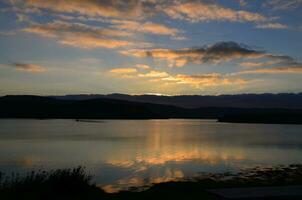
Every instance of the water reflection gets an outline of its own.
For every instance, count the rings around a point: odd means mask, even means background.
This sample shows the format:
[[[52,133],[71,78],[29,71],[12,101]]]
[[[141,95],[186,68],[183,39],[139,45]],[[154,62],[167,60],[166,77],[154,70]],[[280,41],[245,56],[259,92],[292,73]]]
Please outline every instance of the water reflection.
[[[160,149],[146,153],[140,154],[140,151],[134,158],[124,158],[112,160],[108,160],[107,164],[111,165],[118,168],[123,168],[132,171],[131,175],[118,180],[114,185],[111,184],[103,186],[106,191],[111,192],[117,191],[121,188],[124,188],[141,185],[150,185],[150,184],[176,180],[187,177],[197,176],[196,172],[201,171],[208,171],[212,169],[219,168],[219,166],[225,166],[222,168],[226,169],[228,165],[232,165],[245,159],[244,154],[239,152],[240,153],[233,152],[233,150],[221,152],[207,147],[200,148],[196,147],[189,149],[179,148],[171,150],[168,144],[168,148],[161,147]]]
[[[301,163],[302,159],[301,154],[302,137],[300,125],[271,125],[249,124],[236,124],[218,123],[210,120],[108,120],[101,123],[77,122],[70,120],[0,120],[0,170],[8,172],[13,171],[23,171],[42,168],[49,169],[67,167],[74,167],[79,165],[86,166],[88,171],[95,176],[95,181],[106,190],[111,192],[128,187],[145,185],[196,176],[201,172],[221,172],[261,165],[269,165]]]

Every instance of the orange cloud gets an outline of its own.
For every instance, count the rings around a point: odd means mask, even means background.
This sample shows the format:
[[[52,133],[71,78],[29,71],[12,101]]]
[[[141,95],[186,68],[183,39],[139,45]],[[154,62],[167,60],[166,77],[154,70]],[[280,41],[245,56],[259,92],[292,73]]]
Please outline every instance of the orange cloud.
[[[131,42],[117,39],[112,39],[112,37],[116,37],[129,36],[130,34],[126,32],[118,30],[100,28],[98,27],[94,27],[79,23],[70,23],[59,21],[54,22],[43,25],[41,24],[35,24],[24,29],[23,31],[40,35],[45,37],[49,37],[57,39],[59,43],[76,47],[83,48],[98,48],[102,47],[107,48],[115,48],[127,46],[132,44]]]
[[[82,37],[77,36],[66,38],[62,40],[58,41],[62,44],[76,47],[81,48],[88,48],[86,49],[94,48],[98,48],[102,47],[107,48],[115,48],[127,46],[132,44],[131,43],[127,41],[117,40],[101,38],[95,38],[94,36],[90,36],[82,35]]]
[[[198,88],[213,86],[228,85],[244,85],[247,81],[243,79],[231,79],[227,78],[220,74],[216,73],[212,73],[210,74],[190,75],[179,74],[165,78],[162,79],[165,81],[173,82],[176,84],[184,84],[189,85],[193,87]]]
[[[137,69],[135,68],[115,68],[110,70],[111,73],[120,74],[127,74],[136,73],[137,71]]]
[[[237,11],[229,8],[225,8],[221,6],[215,4],[211,4],[200,2],[188,2],[182,3],[178,2],[178,3],[170,6],[166,6],[163,10],[167,15],[175,19],[182,19],[187,20],[193,22],[206,21],[215,20],[219,20],[237,22],[262,22],[267,20],[267,18],[261,14],[244,11]]]
[[[158,14],[164,13],[168,16],[174,19],[180,19],[192,22],[211,21],[215,20],[220,21],[243,22],[252,22],[257,24],[266,22],[267,24],[275,19],[273,19],[258,13],[241,10],[237,10],[225,7],[221,5],[200,1],[174,1],[152,0],[130,0],[126,1],[120,0],[103,0],[101,1],[93,0],[25,0],[15,0],[11,2],[19,2],[20,5],[26,5],[22,7],[27,10],[34,10],[34,12],[51,11],[56,14],[76,14],[75,18],[79,17],[83,19],[91,19],[100,20],[99,18],[131,19],[141,19]],[[154,25],[144,25],[144,31],[156,32],[158,34],[171,35],[171,31],[162,26],[158,26],[156,31]],[[267,28],[284,28],[286,25],[275,23],[270,24],[272,25],[259,25]],[[66,17],[70,18],[70,16],[64,16]]]
[[[124,1],[108,0],[104,1],[88,0],[82,1],[84,0],[24,0],[25,4],[30,7],[34,8],[43,9],[47,9],[55,12],[72,13],[76,13],[89,16],[113,17],[119,17],[123,18],[128,17],[138,17],[142,15],[143,11],[143,4],[141,1],[137,0]]]
[[[247,81],[243,79],[237,78],[230,78],[218,73],[214,73],[194,75],[179,74],[173,75],[175,74],[170,74],[164,71],[158,71],[154,70],[146,72],[140,72],[135,69],[137,68],[118,68],[110,70],[111,73],[115,73],[120,78],[146,78],[152,82],[158,82],[164,84],[174,85],[178,85],[182,84],[190,86],[194,88],[200,88],[213,86],[232,85],[244,85]]]
[[[137,64],[136,67],[140,69],[150,69],[150,66],[143,64]]]
[[[110,22],[114,24],[113,27],[124,30],[138,31],[139,32],[152,34],[161,35],[165,35],[176,36],[179,31],[178,29],[173,28],[160,24],[150,22],[140,23],[135,21],[123,20],[113,20]]]
[[[142,77],[155,78],[160,78],[167,77],[170,75],[166,72],[156,71],[152,70],[152,71],[146,73],[142,73],[138,74],[138,77]]]
[[[26,9],[36,10],[40,11],[43,10],[49,10],[58,13],[69,13],[96,18],[99,17],[124,19],[126,18],[135,19],[139,19],[159,13],[164,13],[174,19],[184,19],[193,22],[207,21],[214,20],[219,20],[235,22],[253,22],[255,23],[272,21],[267,17],[258,13],[241,10],[236,10],[229,8],[227,8],[217,4],[206,3],[202,1],[171,1],[149,0],[131,0],[127,1],[119,0],[108,0],[104,1],[88,0],[23,0],[25,1],[15,0],[16,2],[20,2],[24,5],[26,5]],[[162,33],[167,32],[163,28]],[[154,30],[153,27],[150,29]]]

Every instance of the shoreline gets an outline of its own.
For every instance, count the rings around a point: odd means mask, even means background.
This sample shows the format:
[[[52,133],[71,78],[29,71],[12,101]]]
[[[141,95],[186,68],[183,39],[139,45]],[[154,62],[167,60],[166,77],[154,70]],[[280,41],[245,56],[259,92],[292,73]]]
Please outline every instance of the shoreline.
[[[215,122],[220,123],[224,123],[245,124],[262,124],[281,125],[302,125],[302,122],[276,122],[268,121],[270,122],[262,121],[255,121],[235,120],[230,120],[222,118],[144,118],[146,119],[140,118],[88,118],[82,119],[68,118],[18,118],[14,117],[10,118],[1,118],[0,116],[0,120],[71,120],[76,122],[89,123],[104,123],[104,121],[109,120],[126,120],[124,121],[131,120],[136,120],[140,121],[149,120],[206,120]]]
[[[53,170],[48,172],[39,170],[28,174],[27,176],[21,177],[16,174],[9,178],[0,173],[0,195],[9,199],[30,199],[34,200],[44,196],[48,199],[68,198],[77,199],[143,199],[166,198],[181,199],[188,198],[217,199],[225,199],[212,193],[215,191],[228,191],[229,188],[235,188],[236,191],[243,189],[248,190],[258,188],[256,191],[261,191],[265,188],[270,190],[277,191],[271,188],[277,186],[283,189],[289,186],[290,189],[285,189],[285,196],[287,190],[292,190],[293,186],[301,187],[302,183],[302,164],[294,164],[286,166],[266,167],[267,168],[256,167],[251,169],[243,170],[238,173],[227,173],[207,174],[200,177],[189,180],[167,182],[154,184],[150,187],[142,186],[121,191],[114,193],[108,193],[91,182],[93,176],[87,175],[83,167],[68,169],[63,169]],[[299,193],[299,199],[301,194]]]

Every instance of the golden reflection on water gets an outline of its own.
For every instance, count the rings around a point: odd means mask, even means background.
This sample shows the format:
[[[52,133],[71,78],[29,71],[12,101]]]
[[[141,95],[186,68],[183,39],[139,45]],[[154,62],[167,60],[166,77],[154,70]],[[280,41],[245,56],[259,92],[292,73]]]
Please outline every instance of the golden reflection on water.
[[[167,131],[165,126],[161,126],[161,121],[155,121],[150,128],[149,126],[151,134],[148,134],[142,146],[138,146],[135,153],[127,154],[127,150],[126,148],[122,154],[117,154],[115,159],[107,159],[107,163],[110,164],[122,167],[130,167],[142,165],[146,166],[151,165],[163,165],[169,162],[182,162],[195,160],[202,162],[206,162],[211,164],[215,164],[221,161],[226,162],[232,160],[244,160],[244,152],[239,148],[234,149],[233,147],[224,146],[222,150],[219,146],[212,145],[205,139],[202,141],[191,139],[193,140],[188,140],[188,136],[184,134],[183,126],[178,127],[177,132],[171,132],[170,127]],[[178,126],[176,122],[174,126]]]
[[[205,162],[209,164],[213,164],[214,165],[221,161],[225,162],[232,161],[239,161],[244,159],[244,154],[240,152],[233,152],[231,151],[227,152],[226,150],[222,152],[212,149],[205,149],[207,148],[199,149],[197,148],[192,150],[188,149],[179,149],[179,151],[171,152],[169,149],[165,150],[164,148],[159,151],[152,151],[148,154],[141,155],[137,155],[134,159],[130,160],[128,159],[123,159],[107,160],[107,163],[113,165],[128,168],[126,167],[140,166],[140,171],[143,169],[141,165],[145,166],[156,165],[163,165],[169,162],[177,162],[194,161]]]
[[[153,184],[172,181],[179,180],[181,180],[181,178],[184,178],[184,174],[181,169],[176,169],[166,168],[164,173],[162,176],[154,177],[149,177],[147,182],[143,177],[141,177],[137,176],[126,179],[121,179],[116,182],[116,184],[111,184],[103,186],[99,186],[107,192],[110,193],[118,192],[119,190],[131,187],[140,186],[147,186]]]
[[[242,168],[246,166],[266,164],[288,164],[302,162],[301,151],[302,138],[301,134],[301,127],[295,126],[244,124],[237,124],[217,123],[213,121],[197,120],[109,120],[104,123],[80,123],[70,120],[13,121],[0,121],[0,125],[7,127],[0,130],[0,168],[13,170],[24,169],[37,169],[41,166],[50,169],[73,167],[80,165],[87,167],[89,173],[96,176],[95,182],[108,192],[113,192],[130,187],[147,185],[198,176],[200,172],[212,172]]]
[[[137,148],[135,153],[127,153],[127,149],[124,150],[122,154],[112,155],[106,162],[107,164],[121,168],[130,169],[134,170],[132,176],[117,180],[115,184],[109,184],[101,187],[108,192],[115,192],[123,188],[132,187],[177,180],[185,178],[185,174],[182,169],[167,167],[171,163],[182,164],[192,162],[209,165],[216,165],[220,163],[224,163],[240,161],[246,159],[244,151],[239,148],[218,147],[214,145],[208,144],[206,140],[201,142],[202,141],[187,140],[186,134],[180,134],[168,132],[167,133],[164,127],[160,126],[160,122],[154,122],[150,128],[152,133],[147,136],[143,147]],[[142,173],[148,173],[148,178],[144,177]],[[184,130],[177,129],[182,133]]]

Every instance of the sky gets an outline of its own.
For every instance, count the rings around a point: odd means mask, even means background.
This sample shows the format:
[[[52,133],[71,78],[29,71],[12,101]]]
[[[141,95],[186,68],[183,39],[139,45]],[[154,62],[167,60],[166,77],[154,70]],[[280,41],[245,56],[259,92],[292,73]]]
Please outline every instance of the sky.
[[[122,1],[118,0],[0,0],[0,95],[19,94],[52,95],[77,94],[104,94],[115,93],[138,94],[180,95],[208,95],[254,93],[275,93],[302,92],[302,0],[139,0]]]

